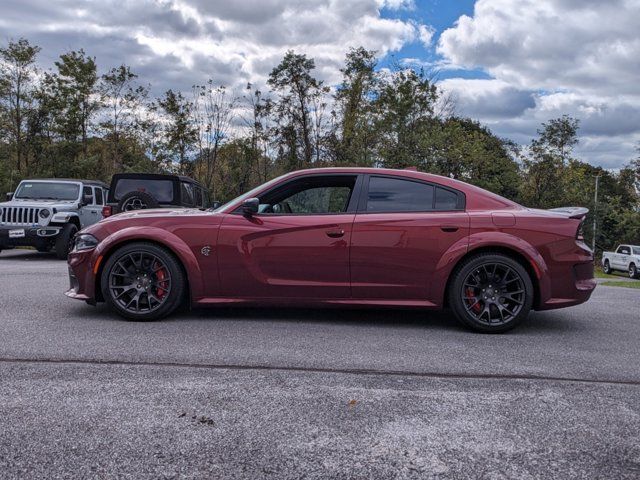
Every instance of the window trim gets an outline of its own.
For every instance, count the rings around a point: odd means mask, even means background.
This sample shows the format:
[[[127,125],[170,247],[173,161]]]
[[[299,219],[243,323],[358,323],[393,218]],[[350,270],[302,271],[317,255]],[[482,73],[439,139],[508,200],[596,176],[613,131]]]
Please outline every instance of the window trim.
[[[452,212],[466,212],[466,196],[463,192],[447,186],[438,183],[426,181],[419,179],[395,175],[385,174],[366,174],[364,179],[358,204],[357,214],[374,214],[378,215],[383,214],[435,213]],[[367,210],[367,206],[370,181],[371,177],[388,178],[396,180],[407,181],[418,183],[428,186],[432,186],[434,189],[432,209],[428,210],[394,210],[373,212]],[[449,209],[435,209],[436,195],[436,188],[441,188],[449,191],[457,195],[459,204],[461,204],[461,208]]]
[[[297,176],[286,181],[278,184],[267,190],[260,192],[260,196],[267,195],[276,190],[285,187],[291,183],[314,177],[335,177],[344,176],[355,177],[355,181],[353,189],[347,208],[344,212],[310,213],[257,213],[252,216],[257,217],[274,217],[325,216],[331,216],[351,214],[357,213],[357,206],[360,199],[360,192],[362,187],[364,174],[353,173],[344,172],[346,173],[317,173],[306,175]],[[238,207],[229,213],[237,215],[243,215],[242,208],[242,203]]]

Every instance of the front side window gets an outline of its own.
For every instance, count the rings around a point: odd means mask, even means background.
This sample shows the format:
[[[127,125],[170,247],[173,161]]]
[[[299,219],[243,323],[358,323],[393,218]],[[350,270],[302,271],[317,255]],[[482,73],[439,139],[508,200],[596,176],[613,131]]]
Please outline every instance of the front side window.
[[[355,186],[356,176],[345,176],[315,177],[310,177],[289,182],[284,186],[267,193],[260,198],[260,213],[285,215],[324,214],[346,213]]]
[[[102,188],[98,187],[95,187],[95,196],[96,202],[94,202],[98,205],[102,205],[104,204],[103,199],[103,192]]]
[[[618,250],[618,253],[627,255],[628,254],[630,253],[629,248],[625,246],[620,246]]]
[[[86,187],[83,187],[83,196],[88,198],[87,199],[87,203],[90,204],[95,204],[94,200],[93,191],[92,187],[88,186],[84,186]]]
[[[17,199],[38,199],[61,200],[77,200],[79,197],[80,188],[78,184],[68,183],[40,182],[22,182],[19,186],[14,196]]]
[[[385,177],[370,177],[366,210],[368,212],[399,212],[428,211],[433,209],[434,191],[434,186],[407,180]]]

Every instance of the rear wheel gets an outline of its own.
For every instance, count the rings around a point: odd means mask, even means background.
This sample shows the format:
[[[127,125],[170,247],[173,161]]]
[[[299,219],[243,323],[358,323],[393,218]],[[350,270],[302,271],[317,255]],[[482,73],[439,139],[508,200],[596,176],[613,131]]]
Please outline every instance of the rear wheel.
[[[63,228],[55,243],[55,253],[57,258],[63,260],[67,259],[68,254],[73,246],[74,237],[78,230],[75,224],[66,224]]]
[[[183,298],[186,281],[182,269],[174,255],[165,249],[156,245],[148,243],[133,243],[120,248],[110,256],[104,267],[101,278],[101,284],[103,296],[108,303],[121,315],[130,320],[145,321],[160,319],[172,313],[180,304]]]
[[[500,333],[512,329],[525,319],[532,307],[534,292],[532,281],[525,268],[518,262],[507,256],[499,254],[479,254],[464,261],[454,272],[449,291],[449,303],[457,319],[465,325],[477,331],[489,333]]]
[[[638,270],[635,264],[631,263],[629,267],[629,276],[631,279],[635,279],[638,278]]]
[[[611,269],[610,265],[609,260],[605,260],[603,267],[603,272],[606,274],[611,274]]]

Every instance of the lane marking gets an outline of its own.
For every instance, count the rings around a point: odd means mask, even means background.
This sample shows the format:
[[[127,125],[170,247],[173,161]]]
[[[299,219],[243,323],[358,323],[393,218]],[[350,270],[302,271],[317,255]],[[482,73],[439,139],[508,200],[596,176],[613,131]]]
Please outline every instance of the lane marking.
[[[351,369],[306,367],[255,365],[225,364],[193,364],[174,362],[155,362],[110,360],[58,359],[0,358],[0,363],[49,364],[126,366],[188,368],[220,370],[237,370],[274,371],[312,373],[322,373],[360,375],[401,376],[443,379],[470,379],[538,381],[576,383],[621,385],[640,386],[640,380],[599,379],[595,378],[560,377],[539,375],[513,374],[478,374],[429,372],[365,369]]]

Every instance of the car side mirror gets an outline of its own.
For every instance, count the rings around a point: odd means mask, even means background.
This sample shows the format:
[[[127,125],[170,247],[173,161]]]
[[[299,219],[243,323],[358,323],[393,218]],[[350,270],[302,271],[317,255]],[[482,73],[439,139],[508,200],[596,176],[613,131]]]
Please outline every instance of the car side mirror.
[[[7,192],[6,195],[6,201],[11,201],[13,198],[14,192]]]
[[[211,208],[214,209],[215,209],[219,208],[222,204],[221,202],[217,201],[213,201],[211,204]]]
[[[243,201],[242,205],[242,209],[243,215],[249,217],[259,212],[259,199],[254,197],[255,198],[250,198]]]

